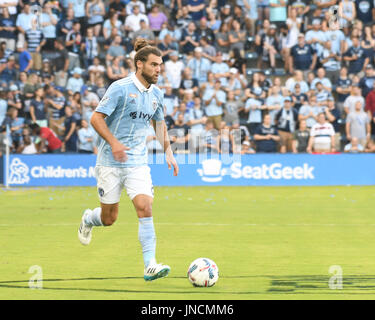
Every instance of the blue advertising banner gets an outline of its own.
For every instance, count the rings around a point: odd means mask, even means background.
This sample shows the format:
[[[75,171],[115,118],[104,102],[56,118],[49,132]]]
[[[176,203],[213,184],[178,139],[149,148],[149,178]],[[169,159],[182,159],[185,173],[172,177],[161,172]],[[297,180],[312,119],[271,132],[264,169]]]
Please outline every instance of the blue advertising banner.
[[[254,155],[237,156],[233,158],[216,157],[208,158],[195,155],[177,155],[177,160],[180,166],[180,173],[178,177],[174,177],[164,161],[164,155],[149,156],[150,164],[154,186],[207,186],[211,185],[230,186],[313,186],[336,185],[375,185],[375,170],[372,170],[372,166],[375,162],[375,154],[303,155],[283,154],[258,154]],[[75,155],[11,155],[8,175],[4,171],[4,181],[8,177],[10,186],[92,186],[96,185],[94,169],[96,157],[92,155]]]

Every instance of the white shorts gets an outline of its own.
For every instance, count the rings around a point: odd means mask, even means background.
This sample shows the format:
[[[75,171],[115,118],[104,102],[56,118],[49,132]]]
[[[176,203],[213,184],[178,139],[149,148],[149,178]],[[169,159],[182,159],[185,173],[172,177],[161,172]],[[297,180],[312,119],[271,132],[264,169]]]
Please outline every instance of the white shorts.
[[[150,167],[146,166],[123,168],[96,166],[95,169],[95,173],[97,181],[97,186],[100,202],[104,204],[114,204],[119,202],[120,200],[122,189],[125,188],[130,199],[133,200],[137,195],[142,194],[152,197],[154,193],[150,171]]]

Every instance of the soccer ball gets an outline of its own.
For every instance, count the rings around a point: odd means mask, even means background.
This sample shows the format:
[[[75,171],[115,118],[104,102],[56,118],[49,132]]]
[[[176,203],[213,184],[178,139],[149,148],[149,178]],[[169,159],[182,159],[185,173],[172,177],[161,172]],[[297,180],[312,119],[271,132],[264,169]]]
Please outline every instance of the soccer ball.
[[[207,258],[198,258],[191,263],[188,269],[187,275],[188,279],[194,286],[199,287],[210,287],[214,285],[217,281],[219,277],[219,271],[217,266],[215,262]]]

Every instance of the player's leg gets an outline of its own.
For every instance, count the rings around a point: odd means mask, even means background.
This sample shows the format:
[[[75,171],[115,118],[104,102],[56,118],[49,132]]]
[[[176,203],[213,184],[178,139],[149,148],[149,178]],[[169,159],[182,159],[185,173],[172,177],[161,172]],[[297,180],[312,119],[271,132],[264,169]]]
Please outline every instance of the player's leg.
[[[102,226],[110,226],[116,221],[118,214],[118,210],[121,193],[123,187],[119,168],[101,167],[96,168],[97,187],[101,206],[92,210],[88,209],[84,212],[78,232],[79,239],[82,244],[87,245],[90,243],[91,239],[92,228]]]
[[[138,236],[142,249],[144,264],[145,268],[144,273],[144,278],[146,281],[150,281],[167,276],[170,270],[169,266],[157,263],[155,255],[156,253],[156,236],[155,232],[152,212],[153,196],[153,187],[150,173],[150,169],[147,165],[140,167],[130,168],[126,178],[126,189],[129,196],[132,201],[138,216],[139,222]]]

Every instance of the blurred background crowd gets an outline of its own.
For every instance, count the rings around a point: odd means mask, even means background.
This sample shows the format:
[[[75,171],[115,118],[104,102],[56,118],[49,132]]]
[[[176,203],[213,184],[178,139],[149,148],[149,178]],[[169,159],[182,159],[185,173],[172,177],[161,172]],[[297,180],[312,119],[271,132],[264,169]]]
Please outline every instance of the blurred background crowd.
[[[149,0],[74,0],[52,1],[0,0],[0,155],[4,153],[6,140],[10,142],[11,152],[28,154],[41,153],[96,153],[96,135],[90,124],[91,115],[111,83],[128,75],[135,71],[132,59],[134,55],[133,44],[136,38],[145,38],[162,51],[164,63],[158,85],[164,91],[165,115],[175,153],[200,152],[227,153],[301,153],[374,152],[375,120],[375,15],[374,0],[167,0],[163,1]],[[151,152],[162,151],[151,128],[146,144]]]

